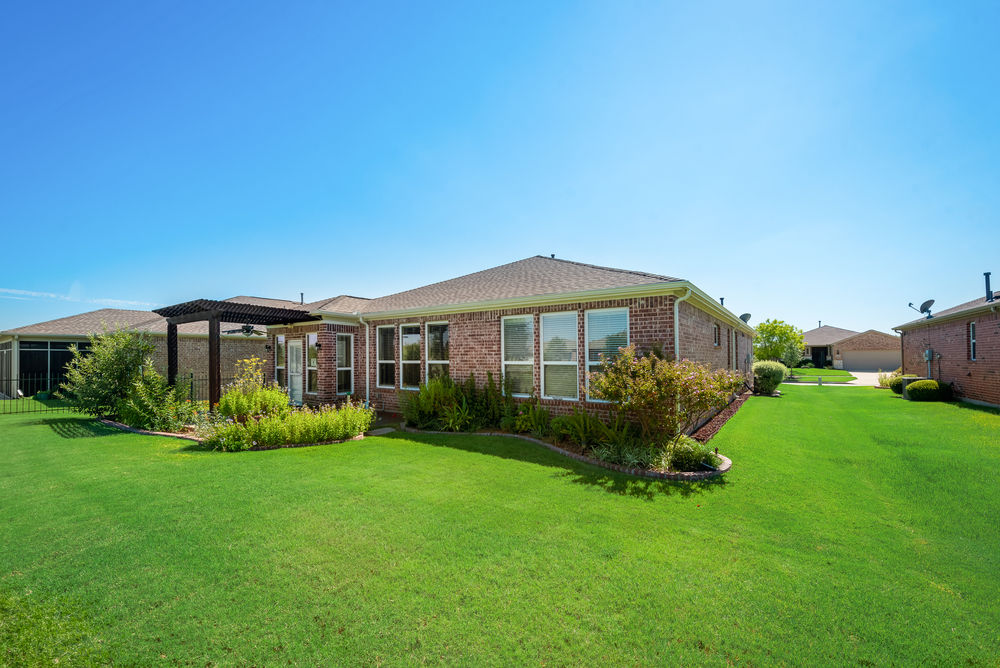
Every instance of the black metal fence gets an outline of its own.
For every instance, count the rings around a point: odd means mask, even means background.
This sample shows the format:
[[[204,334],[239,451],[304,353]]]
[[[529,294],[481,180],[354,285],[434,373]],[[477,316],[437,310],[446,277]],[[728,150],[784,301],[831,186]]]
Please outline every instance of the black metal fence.
[[[68,411],[73,404],[65,398],[61,386],[66,380],[65,374],[21,374],[15,377],[7,378],[0,376],[0,414]],[[207,374],[198,375],[191,373],[177,375],[178,390],[191,401],[207,401],[209,397],[209,378]],[[236,378],[222,378],[223,394],[227,385],[236,382]]]
[[[67,411],[70,406],[69,402],[54,395],[61,390],[61,385],[67,378],[62,374],[21,374],[12,378],[0,377],[0,414]]]

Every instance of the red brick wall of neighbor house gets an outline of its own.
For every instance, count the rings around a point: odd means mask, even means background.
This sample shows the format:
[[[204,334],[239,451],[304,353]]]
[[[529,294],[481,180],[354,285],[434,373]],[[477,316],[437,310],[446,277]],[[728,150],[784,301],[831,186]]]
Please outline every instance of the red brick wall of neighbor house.
[[[398,389],[377,388],[377,326],[420,323],[422,329],[421,378],[426,372],[426,322],[449,322],[450,348],[450,376],[457,381],[464,381],[472,372],[479,387],[486,385],[487,372],[492,372],[495,382],[500,383],[501,375],[500,325],[503,316],[529,314],[534,316],[535,355],[534,384],[536,396],[540,396],[540,318],[542,313],[573,311],[578,312],[579,378],[583,379],[585,371],[585,334],[583,312],[591,309],[629,307],[630,341],[638,343],[663,343],[665,352],[673,353],[673,297],[661,296],[648,298],[567,304],[541,307],[452,314],[429,317],[370,321],[368,331],[370,399],[380,409],[399,411]],[[751,349],[751,338],[737,333],[735,362],[733,358],[731,327],[690,304],[680,303],[682,357],[709,364],[713,368],[749,368],[744,359]],[[308,403],[328,403],[335,400],[335,332],[354,333],[354,393],[357,398],[365,397],[365,328],[321,323],[293,327],[270,329],[268,338],[272,349],[267,352],[267,379],[274,380],[274,336],[284,334],[287,340],[316,332],[322,345],[319,356],[319,394],[304,396]],[[574,406],[605,412],[606,404],[584,401],[542,400],[554,415],[570,413]],[[398,337],[395,352],[395,387],[399,386],[401,370]],[[720,325],[720,346],[713,345],[712,324]]]
[[[353,335],[353,348],[352,352],[354,381],[354,397],[364,397],[364,327],[326,323],[313,323],[293,327],[271,328],[268,332],[267,343],[270,347],[263,356],[265,360],[265,378],[268,383],[276,381],[275,355],[276,351],[276,336],[285,335],[286,351],[289,340],[302,339],[302,364],[305,379],[308,373],[308,334],[316,334],[320,346],[317,363],[318,369],[318,393],[303,392],[303,400],[312,405],[333,403],[344,398],[337,395],[336,352],[336,334],[341,333]]]
[[[895,350],[900,349],[901,343],[899,338],[891,335],[879,332],[865,332],[848,340],[835,344],[831,347],[833,351],[833,359],[842,361],[843,357],[842,352],[847,351]]]
[[[1000,314],[990,313],[953,321],[931,324],[902,333],[903,373],[927,376],[927,364],[924,358],[924,351],[931,348],[935,358],[930,366],[933,378],[951,383],[957,397],[1000,405]],[[970,360],[969,322],[977,323],[977,357],[975,361]],[[939,353],[942,359],[935,359]]]
[[[255,356],[263,358],[265,354],[266,337],[256,337],[250,338],[242,337],[240,338],[222,338],[220,342],[221,363],[222,369],[221,373],[223,380],[234,377],[236,361]],[[208,337],[178,336],[178,373],[183,376],[193,373],[197,376],[208,375]],[[151,338],[156,347],[152,357],[157,370],[165,375],[167,371],[167,347],[165,335],[153,335]]]

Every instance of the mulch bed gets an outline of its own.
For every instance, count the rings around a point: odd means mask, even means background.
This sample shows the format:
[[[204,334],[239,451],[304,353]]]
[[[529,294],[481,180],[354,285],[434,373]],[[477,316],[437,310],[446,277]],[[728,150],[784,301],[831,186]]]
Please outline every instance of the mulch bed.
[[[752,394],[748,392],[738,397],[693,434],[692,437],[702,443],[708,442],[739,409],[743,404]]]

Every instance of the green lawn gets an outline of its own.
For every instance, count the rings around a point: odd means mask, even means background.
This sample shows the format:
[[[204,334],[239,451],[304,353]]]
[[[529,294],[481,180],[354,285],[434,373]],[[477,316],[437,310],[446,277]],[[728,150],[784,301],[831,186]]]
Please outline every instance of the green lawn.
[[[57,655],[114,659],[116,665],[533,666],[998,665],[1000,604],[1000,494],[1000,415],[953,405],[912,403],[866,388],[834,389],[785,387],[781,398],[752,398],[712,442],[736,462],[724,482],[685,485],[635,479],[576,463],[532,444],[508,438],[395,434],[332,446],[236,454],[208,453],[181,441],[114,432],[72,415],[0,417],[0,663],[19,664],[3,654],[15,647],[35,654],[19,665],[52,665]]]
[[[799,368],[791,369],[791,375],[801,377],[801,382],[816,382],[816,376],[823,376],[823,382],[847,382],[857,379],[847,371],[842,370]]]

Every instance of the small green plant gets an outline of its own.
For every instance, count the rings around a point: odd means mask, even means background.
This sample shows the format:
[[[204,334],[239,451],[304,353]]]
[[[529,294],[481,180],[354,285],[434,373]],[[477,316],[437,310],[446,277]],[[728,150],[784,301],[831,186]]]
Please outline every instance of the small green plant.
[[[769,396],[775,391],[788,374],[788,368],[779,362],[769,361],[760,361],[753,364],[754,384],[754,393],[762,395]]]
[[[460,403],[452,406],[443,408],[442,410],[441,425],[445,431],[451,431],[458,432],[464,430],[472,420],[472,416],[468,404],[467,400],[463,397]]]
[[[141,429],[166,432],[180,432],[186,424],[194,423],[199,405],[186,399],[187,389],[182,386],[170,387],[167,382],[156,370],[151,359],[147,359],[139,377],[135,379],[127,396],[119,401],[116,412],[120,421],[130,426]]]
[[[903,378],[914,378],[918,376],[911,374],[896,376],[890,380],[888,385],[892,392],[898,395],[902,395]]]
[[[877,378],[879,387],[888,388],[893,379],[902,375],[902,369],[899,368],[894,371],[888,373],[883,371],[882,369],[878,369]]]
[[[910,400],[915,401],[950,401],[952,398],[951,386],[947,383],[942,382],[935,380],[921,380],[907,384],[907,394]]]
[[[684,436],[669,444],[662,451],[660,463],[665,468],[674,472],[704,470],[703,463],[716,469],[720,461],[709,446],[687,436]]]

